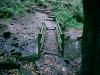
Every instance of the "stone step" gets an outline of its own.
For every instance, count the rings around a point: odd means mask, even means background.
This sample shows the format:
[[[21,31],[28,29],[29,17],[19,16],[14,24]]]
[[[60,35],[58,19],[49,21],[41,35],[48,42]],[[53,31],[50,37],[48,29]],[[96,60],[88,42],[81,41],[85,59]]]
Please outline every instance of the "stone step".
[[[35,63],[37,67],[41,67],[43,65],[42,61],[39,60],[35,62]]]
[[[59,55],[59,52],[51,51],[45,51],[44,54],[48,54],[55,55]]]
[[[54,21],[54,19],[52,18],[46,18],[47,21]]]
[[[53,18],[54,20],[55,16],[48,16],[48,18]]]
[[[55,30],[57,28],[55,27],[47,27],[48,30]]]
[[[61,65],[66,66],[67,66],[67,64],[64,60],[64,58],[56,58],[56,62],[59,62]]]
[[[50,66],[51,71],[55,72],[55,74],[59,75],[63,75],[63,73],[55,68],[55,67],[50,65],[49,68]]]

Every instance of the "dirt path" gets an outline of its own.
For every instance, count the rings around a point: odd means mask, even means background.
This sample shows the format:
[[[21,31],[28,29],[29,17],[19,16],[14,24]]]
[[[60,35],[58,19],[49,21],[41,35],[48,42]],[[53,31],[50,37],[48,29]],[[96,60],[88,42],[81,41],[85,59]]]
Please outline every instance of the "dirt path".
[[[37,63],[41,63],[41,65],[38,65],[39,71],[41,75],[71,75],[71,72],[69,68],[68,69],[68,64],[63,60],[65,59],[61,57],[61,53],[59,52],[57,38],[56,36],[55,25],[56,27],[55,23],[54,23],[51,21],[46,21],[46,23],[48,30],[46,32],[45,42],[44,45],[44,50],[43,48],[44,51],[41,56],[42,56],[38,62],[37,60]]]
[[[12,34],[10,39],[6,40],[6,42],[1,41],[6,39],[3,39],[1,35],[3,34],[1,33],[0,34],[0,48],[3,47],[2,50],[4,50],[8,52],[9,54],[8,53],[9,58],[11,56],[10,51],[14,49],[20,51],[22,54],[22,56],[26,56],[31,55],[35,53],[39,53],[38,52],[37,36],[39,32],[40,26],[41,28],[42,22],[45,20],[43,19],[47,19],[46,23],[48,30],[46,32],[45,42],[44,46],[45,54],[44,52],[40,61],[39,59],[39,63],[43,62],[42,63],[42,65],[38,67],[41,74],[46,75],[71,75],[71,72],[69,67],[68,69],[68,64],[66,64],[64,60],[66,59],[61,58],[61,55],[59,51],[58,53],[58,47],[56,34],[55,30],[52,30],[52,28],[55,28],[56,23],[52,21],[48,21],[49,19],[48,20],[48,15],[43,13],[38,12],[37,11],[35,15],[30,13],[31,14],[28,14],[24,17],[19,18],[18,20],[14,20],[6,21],[2,19],[0,19],[0,23],[3,24],[4,24],[8,25],[8,29],[4,29],[0,31],[1,32],[4,32],[6,30],[10,30]],[[18,37],[18,39],[16,41],[20,44],[24,43],[26,45],[22,47],[23,48],[11,46],[11,43],[14,41],[13,38],[14,35]],[[64,34],[68,35],[73,36],[74,33],[76,39],[77,36],[77,33],[74,31],[70,32]],[[65,50],[67,50],[67,53],[70,55],[72,48],[70,49],[69,54],[68,51],[66,48]],[[33,70],[29,70],[29,72],[33,72]],[[27,69],[30,66],[26,66]],[[70,47],[74,46],[72,45],[70,45]],[[80,34],[83,32],[78,33]],[[71,42],[67,43],[70,44],[70,43]],[[74,53],[73,53],[74,55],[76,54]],[[74,51],[76,52],[75,49]],[[24,67],[23,65],[22,67]],[[21,50],[22,49],[24,50]]]

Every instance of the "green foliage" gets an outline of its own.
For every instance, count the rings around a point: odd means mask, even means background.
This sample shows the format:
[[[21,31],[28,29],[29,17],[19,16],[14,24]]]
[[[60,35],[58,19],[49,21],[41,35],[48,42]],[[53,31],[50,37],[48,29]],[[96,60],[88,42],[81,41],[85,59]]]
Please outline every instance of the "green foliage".
[[[3,7],[1,8],[0,9],[0,14],[1,12],[0,17],[3,18],[7,18],[12,16],[13,15],[12,12],[13,12],[11,8]]]
[[[61,25],[63,25],[61,27],[65,26],[63,27],[67,28],[65,27],[73,27],[79,29],[83,27],[83,16],[82,3],[80,2],[81,1],[77,2],[78,0],[74,0],[76,1],[67,1],[68,4],[66,4],[59,2],[58,4],[54,5],[52,11],[56,12],[55,13],[55,16],[58,20],[60,24]]]
[[[75,11],[77,12],[73,12],[73,18],[75,18],[77,22],[83,22],[83,16],[81,12],[79,11]]]
[[[23,15],[22,16],[26,14],[26,12],[24,8],[25,8],[24,4],[20,2],[15,1],[11,1],[11,2],[7,0],[8,1],[1,1],[0,5],[1,3],[0,8],[1,6],[0,11],[0,18],[8,18],[12,16],[16,16],[15,15],[19,17],[19,16]]]

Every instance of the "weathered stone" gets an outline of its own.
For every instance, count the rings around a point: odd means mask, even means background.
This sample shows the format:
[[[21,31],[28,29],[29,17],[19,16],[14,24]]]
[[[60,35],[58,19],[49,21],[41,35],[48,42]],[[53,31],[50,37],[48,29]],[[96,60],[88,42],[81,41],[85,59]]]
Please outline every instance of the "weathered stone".
[[[22,46],[19,47],[20,50],[24,50],[24,47]]]
[[[12,22],[11,25],[14,25]]]
[[[39,60],[35,62],[36,66],[41,67],[43,65],[42,61],[39,61]]]
[[[48,18],[45,20],[50,21],[54,21],[54,19],[52,18]]]
[[[59,62],[64,61],[64,59],[62,58],[56,58],[56,61]]]
[[[64,60],[63,58],[56,58],[56,61],[60,63],[61,65],[65,65],[66,67],[67,64]]]
[[[2,42],[6,42],[7,40],[6,39],[2,39]]]
[[[11,56],[16,55],[21,56],[22,55],[21,52],[17,51],[14,51],[14,53],[13,51],[11,55],[13,55]]]
[[[55,30],[55,27],[47,27],[48,30]]]
[[[50,51],[45,51],[44,54],[48,54],[55,55],[59,55],[59,53],[58,52]]]
[[[12,48],[11,53],[15,51],[15,49],[13,49]]]
[[[48,18],[55,18],[55,16],[48,16]]]
[[[27,29],[27,27],[22,28],[25,29]]]
[[[21,41],[20,46],[25,46],[25,44],[26,43],[22,42]]]
[[[23,25],[24,25],[24,23],[20,24]]]
[[[50,59],[53,59],[55,57],[51,55],[46,56]]]
[[[48,66],[52,69],[50,70],[56,73],[55,74],[59,75],[63,75],[63,73],[59,71],[53,66]]]
[[[18,47],[19,45],[20,44],[16,41],[15,41],[10,45],[13,46]]]

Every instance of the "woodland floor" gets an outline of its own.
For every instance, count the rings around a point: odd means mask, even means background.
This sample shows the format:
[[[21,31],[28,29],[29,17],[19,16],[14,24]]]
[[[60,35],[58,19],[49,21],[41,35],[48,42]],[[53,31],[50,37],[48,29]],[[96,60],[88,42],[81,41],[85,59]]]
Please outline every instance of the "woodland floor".
[[[47,17],[51,14],[48,14],[41,12],[38,10],[39,11],[35,11],[35,14],[29,13],[25,16],[18,19],[19,20],[14,20],[12,19],[8,20],[0,19],[0,24],[5,24],[9,27],[1,29],[0,32],[0,40],[4,40],[3,39],[2,35],[5,30],[11,30],[9,31],[13,34],[11,34],[11,38],[6,40],[5,42],[0,41],[0,50],[3,49],[7,51],[8,53],[9,58],[11,55],[11,53],[10,53],[12,49],[15,49],[21,52],[22,54],[22,56],[26,56],[34,54],[37,54],[38,52],[38,47],[37,38],[39,31],[40,27],[41,29],[42,23],[44,20],[45,19],[49,20],[51,19]],[[80,51],[80,45],[81,41],[77,40],[77,37],[81,37],[82,35],[82,30],[79,30],[72,28],[65,31],[64,32],[66,36],[70,36],[70,38],[69,39],[65,41],[65,54],[69,59],[71,64],[69,68],[74,70],[75,70],[75,72],[79,70],[81,60]],[[57,42],[55,37],[56,35],[54,31],[52,30],[47,30],[46,39],[47,40],[48,40],[45,45],[47,46],[45,48],[49,50],[51,49],[51,50],[55,49],[53,50],[57,49]],[[9,45],[14,41],[12,38],[15,34],[18,38],[18,40],[16,40],[20,43],[18,44],[24,43],[28,45],[23,46],[23,51],[22,49],[21,51],[22,48],[18,47],[13,47]],[[35,72],[33,70],[29,69],[33,67],[27,64],[22,66],[23,68],[27,68],[29,71],[27,72],[31,72],[30,75],[34,74],[35,75],[37,74],[35,73],[39,73],[37,72],[39,71]],[[43,59],[46,59],[45,63],[51,62],[52,66],[53,65],[58,63],[55,63],[55,59],[52,59],[48,60],[48,55],[43,55],[46,57]],[[46,21],[46,24],[48,28],[53,26],[57,24],[53,21]],[[46,74],[43,75],[50,75],[49,72]],[[70,74],[64,74],[66,73],[68,72],[66,72],[63,74],[65,75],[70,75]],[[55,58],[57,57],[58,59],[58,56],[52,56]],[[52,70],[53,69],[55,68],[51,66]],[[62,74],[56,74],[58,75],[62,75]],[[43,70],[44,70],[44,68],[40,69]],[[54,42],[55,39],[56,42]],[[33,64],[32,64],[33,66],[35,65]],[[49,68],[45,69],[48,70],[48,69]],[[73,75],[75,75],[74,72]],[[47,66],[42,66],[45,67]],[[52,45],[52,49],[51,47]],[[41,74],[43,74],[42,72]],[[49,34],[51,35],[48,35]],[[53,42],[53,45],[52,43]],[[49,56],[50,58],[50,55]],[[59,68],[59,65],[58,66]],[[70,70],[69,71],[70,73]]]

